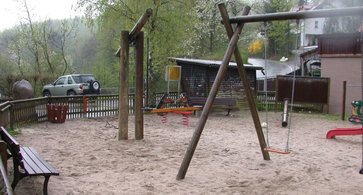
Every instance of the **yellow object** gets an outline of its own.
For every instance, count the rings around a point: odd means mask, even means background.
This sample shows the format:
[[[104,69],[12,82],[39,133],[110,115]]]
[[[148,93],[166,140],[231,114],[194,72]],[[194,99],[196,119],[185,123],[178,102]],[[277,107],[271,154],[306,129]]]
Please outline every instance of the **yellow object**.
[[[263,48],[263,44],[264,44],[262,40],[260,39],[256,39],[252,41],[252,44],[251,42],[248,48],[249,53],[252,54],[256,54],[262,52]]]
[[[181,66],[173,65],[169,65],[171,66],[167,66],[166,71],[166,80],[169,81],[179,81],[181,77]]]

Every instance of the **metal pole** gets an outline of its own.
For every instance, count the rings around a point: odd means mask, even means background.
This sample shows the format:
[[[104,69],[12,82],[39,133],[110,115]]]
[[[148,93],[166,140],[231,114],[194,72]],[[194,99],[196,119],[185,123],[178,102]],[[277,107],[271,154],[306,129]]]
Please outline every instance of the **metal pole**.
[[[143,84],[144,80],[143,72],[144,50],[144,32],[140,32],[136,37],[135,43],[136,57],[136,67],[135,74],[136,78],[135,103],[135,140],[139,140],[143,139],[144,135],[144,126],[143,109],[142,111],[143,106],[144,88]]]
[[[348,16],[363,15],[363,7],[349,7],[351,8],[331,9],[325,9],[309,11],[295,12],[283,12],[277,13],[263,14],[244,16],[232,17],[229,19],[230,23],[243,23],[260,22],[264,21],[283,20],[295,19],[316,18],[332,17],[339,16]]]
[[[258,137],[261,149],[261,151],[265,160],[270,160],[269,154],[265,149],[267,145],[264,136],[260,120],[256,106],[255,99],[253,96],[247,74],[244,67],[242,58],[239,51],[238,47],[236,47],[234,53],[235,58],[237,65],[238,70],[241,80],[243,84],[245,93],[250,110]],[[218,5],[221,16],[228,36],[230,40],[233,35],[233,30],[231,25],[228,20],[229,16],[225,6],[226,5],[222,3]],[[242,12],[243,15],[248,15],[249,11],[250,11],[250,7],[245,7]]]
[[[284,100],[284,105],[282,117],[282,127],[287,127],[288,123],[288,104],[289,100],[290,99],[286,98]]]
[[[123,31],[122,30],[121,35],[120,62],[120,72],[119,97],[119,125],[118,140],[127,140],[128,138],[128,68],[129,46],[129,32],[127,31]]]
[[[345,107],[346,103],[346,95],[347,81],[343,81],[343,90],[342,105],[342,113],[341,120],[345,120],[345,119],[346,105]]]
[[[230,40],[228,47],[218,71],[216,78],[213,84],[205,105],[196,128],[185,155],[176,178],[178,180],[184,179],[186,173],[189,166],[194,153],[207,120],[209,113],[211,109],[219,88],[223,80],[229,64],[232,55],[235,50],[239,37],[243,27],[243,24],[238,24],[235,32]]]

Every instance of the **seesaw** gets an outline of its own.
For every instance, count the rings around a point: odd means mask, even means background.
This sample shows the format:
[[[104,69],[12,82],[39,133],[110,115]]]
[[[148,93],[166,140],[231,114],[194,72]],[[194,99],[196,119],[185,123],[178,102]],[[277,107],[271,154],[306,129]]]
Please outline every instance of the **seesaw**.
[[[175,108],[167,108],[151,109],[150,111],[151,113],[155,113],[163,117],[162,118],[161,120],[163,124],[167,123],[167,114],[169,113],[173,113],[182,115],[183,117],[182,121],[185,126],[189,126],[189,115],[191,115],[193,111],[196,111],[202,109],[199,107],[179,107]]]
[[[336,128],[328,131],[326,135],[326,139],[330,139],[336,137],[334,136],[351,135],[362,135],[363,133],[363,127],[358,127],[360,128]]]
[[[154,109],[150,110],[150,112],[155,113],[163,113],[176,112],[189,111],[193,111],[200,110],[200,107],[180,107],[176,108],[164,108]]]

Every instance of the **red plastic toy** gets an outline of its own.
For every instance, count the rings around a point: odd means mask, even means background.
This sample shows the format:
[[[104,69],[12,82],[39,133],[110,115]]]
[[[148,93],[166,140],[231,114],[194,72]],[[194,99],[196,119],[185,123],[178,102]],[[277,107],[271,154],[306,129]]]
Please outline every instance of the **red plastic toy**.
[[[363,128],[361,127],[357,128],[336,128],[328,131],[326,135],[326,139],[330,139],[336,137],[334,136],[351,135],[362,135],[363,133]]]

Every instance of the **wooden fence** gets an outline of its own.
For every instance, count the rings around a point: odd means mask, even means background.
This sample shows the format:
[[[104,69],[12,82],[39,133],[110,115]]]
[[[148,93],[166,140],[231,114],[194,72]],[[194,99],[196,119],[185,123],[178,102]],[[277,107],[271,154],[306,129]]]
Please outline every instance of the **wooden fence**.
[[[10,101],[4,102],[0,104],[0,122],[9,123],[11,128],[14,128],[14,125],[20,125],[25,123],[46,121],[48,120],[47,105],[49,104],[64,105],[68,105],[67,119],[80,118],[93,118],[110,116],[114,116],[118,115],[118,104],[119,96],[115,94],[111,94],[109,95],[97,95],[75,96],[66,96],[44,97],[29,99]],[[135,94],[129,94],[129,114],[134,114],[134,104]],[[170,92],[169,97],[175,101],[178,97],[178,92]],[[157,93],[153,95],[156,103],[160,100],[163,93]],[[2,124],[3,126],[7,126],[7,124]]]
[[[31,122],[39,122],[48,120],[47,105],[49,104],[64,105],[68,105],[67,119],[80,118],[92,118],[112,116],[118,115],[118,95],[113,94],[109,95],[97,95],[75,96],[42,97],[30,99],[10,101],[0,103],[0,122],[2,126],[6,126],[10,125],[10,128],[14,128],[15,125],[19,125]],[[266,96],[265,92],[258,91],[256,95],[256,102],[258,109],[262,111],[266,110],[266,105],[268,106],[268,110],[273,111],[282,110],[283,108],[282,102],[275,102],[275,91],[267,92],[267,101],[265,101]],[[319,112],[322,111],[321,105],[311,104],[294,104],[294,108],[301,110],[310,110]],[[135,94],[129,94],[129,114],[134,114],[134,104]],[[174,100],[178,99],[178,93],[174,92],[170,92],[169,97]],[[153,100],[157,103],[160,99],[163,93],[156,93]],[[168,107],[176,107],[176,104],[172,104]]]
[[[258,110],[263,111],[265,111],[267,105],[267,110],[272,111],[282,111],[283,109],[283,101],[277,101],[276,96],[276,92],[274,91],[268,91],[267,93],[263,91],[258,91],[256,95],[256,102]],[[314,103],[300,102],[294,101],[293,110],[296,111],[307,111],[319,113],[324,111],[324,105],[326,104],[320,103]],[[290,101],[289,104],[291,103]]]
[[[50,104],[64,105],[68,105],[69,107],[67,114],[67,119],[78,118],[92,118],[118,115],[118,95],[88,95],[86,96],[69,96],[49,97],[45,97],[13,101],[5,102],[0,105],[1,110],[0,115],[4,120],[0,119],[3,122],[8,115],[10,126],[10,128],[14,128],[14,125],[20,125],[24,123],[35,122],[39,122],[48,120],[47,105]],[[129,94],[129,113],[132,114],[134,113],[134,94]],[[5,123],[4,126],[8,126]]]

